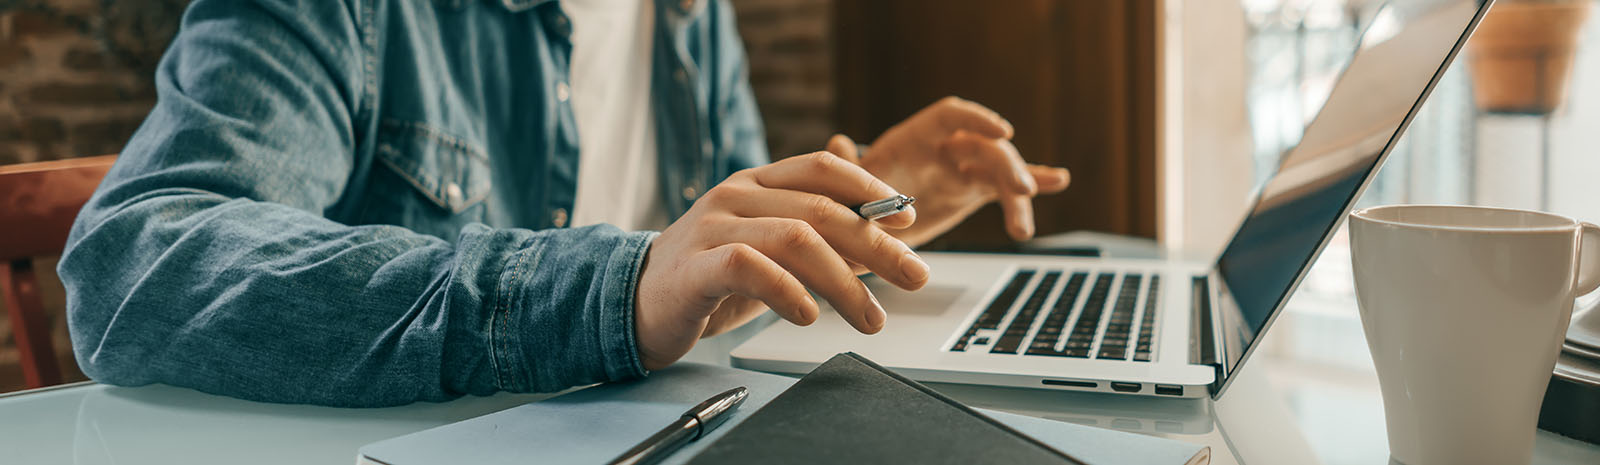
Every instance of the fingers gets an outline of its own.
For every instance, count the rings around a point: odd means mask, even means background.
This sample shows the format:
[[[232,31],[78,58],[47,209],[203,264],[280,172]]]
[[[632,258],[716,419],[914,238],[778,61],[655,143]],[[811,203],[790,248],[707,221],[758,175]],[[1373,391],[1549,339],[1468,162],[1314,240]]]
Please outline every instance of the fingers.
[[[944,98],[920,111],[907,121],[925,122],[930,123],[942,134],[950,134],[962,130],[969,131],[990,138],[999,138],[1010,139],[1014,130],[1011,124],[997,113],[977,103],[952,96]]]
[[[711,314],[705,328],[700,335],[701,339],[712,337],[743,326],[766,312],[769,308],[762,302],[739,294],[735,294],[728,297],[721,302]]]
[[[836,134],[830,138],[827,144],[826,150],[831,153],[853,164],[860,165],[860,160],[857,146],[853,140],[844,134]]]
[[[1071,177],[1070,172],[1064,168],[1052,167],[1040,165],[1028,164],[1027,169],[1034,179],[1038,187],[1039,193],[1057,193],[1063,191],[1070,185]]]
[[[819,314],[819,308],[800,281],[774,261],[751,246],[743,243],[730,243],[701,252],[697,258],[699,275],[710,278],[705,281],[710,286],[705,297],[719,298],[734,294],[741,295],[761,301],[786,320],[802,326],[812,324]]]
[[[825,195],[847,205],[854,205],[873,201],[900,194],[892,188],[859,166],[827,152],[818,152],[792,157],[749,171],[758,185],[769,188],[795,190]]]
[[[807,287],[825,298],[842,317],[860,332],[870,334],[881,330],[887,315],[867,288],[851,271],[849,266],[809,224],[800,220],[784,218],[738,218],[721,223],[715,232],[718,236],[749,245],[784,268]]]
[[[857,263],[897,286],[909,290],[920,289],[929,279],[929,266],[903,242],[858,216],[854,211],[824,196],[796,191],[773,189],[765,189],[759,194],[731,200],[727,206],[730,212],[738,216],[750,218],[769,217],[798,219],[807,223],[843,258],[854,274]]]
[[[748,170],[757,185],[773,189],[783,189],[824,195],[844,205],[852,207],[900,194],[861,167],[827,152],[816,153],[788,158],[758,169]],[[883,226],[899,230],[911,226],[915,220],[915,208],[876,221]]]
[[[999,199],[1005,219],[1006,229],[1010,237],[1016,240],[1021,241],[1029,239],[1033,236],[1035,229],[1034,217],[1031,197],[1022,195],[1006,195]]]
[[[987,138],[968,132],[959,132],[946,140],[945,154],[955,163],[959,171],[973,179],[985,181],[1001,192],[1031,196],[1037,194],[1039,187],[1027,164],[1010,140]]]

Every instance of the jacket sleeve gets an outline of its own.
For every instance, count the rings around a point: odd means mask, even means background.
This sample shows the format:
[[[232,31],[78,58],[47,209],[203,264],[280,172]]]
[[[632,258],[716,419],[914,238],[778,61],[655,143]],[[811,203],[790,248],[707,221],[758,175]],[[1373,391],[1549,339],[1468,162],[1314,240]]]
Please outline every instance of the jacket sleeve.
[[[545,391],[642,375],[633,333],[634,286],[652,233],[627,233],[608,227],[539,231],[468,226],[452,242],[393,226],[345,226],[322,216],[343,193],[355,159],[355,117],[375,79],[365,57],[363,7],[319,0],[242,2],[194,1],[157,73],[158,103],[77,220],[58,270],[67,288],[70,329],[78,363],[95,380],[118,385],[165,383],[254,400],[346,406],[380,406],[500,391]]]

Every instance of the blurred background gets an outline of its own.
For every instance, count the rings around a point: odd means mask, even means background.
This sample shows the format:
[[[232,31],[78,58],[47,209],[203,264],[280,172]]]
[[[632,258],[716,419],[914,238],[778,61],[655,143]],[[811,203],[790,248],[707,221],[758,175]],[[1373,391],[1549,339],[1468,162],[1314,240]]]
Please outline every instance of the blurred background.
[[[1066,166],[1074,171],[1074,185],[1066,194],[1038,199],[1039,234],[1089,230],[1157,240],[1165,248],[1213,256],[1232,232],[1255,187],[1295,143],[1356,48],[1356,39],[1382,3],[1376,0],[1068,1],[1042,0],[733,0],[751,63],[751,77],[775,157],[816,151],[837,131],[867,143],[889,126],[944,95],[958,95],[991,106],[1017,126],[1016,145],[1031,162]],[[1446,75],[1360,204],[1459,203],[1548,210],[1590,221],[1599,221],[1600,173],[1600,116],[1600,33],[1587,18],[1592,0],[1500,0],[1466,53]],[[153,103],[152,70],[173,33],[186,1],[171,0],[0,0],[0,164],[10,165],[117,153]],[[1315,268],[1272,337],[1268,354],[1311,362],[1295,372],[1310,377],[1370,376],[1370,363],[1360,333],[1350,284],[1348,250],[1341,232]],[[71,360],[52,256],[34,262],[54,347],[67,380],[82,379]],[[993,249],[1009,245],[992,207],[929,246],[935,249]],[[23,386],[9,320],[0,320],[0,393]],[[0,224],[0,243],[12,229],[28,225]]]

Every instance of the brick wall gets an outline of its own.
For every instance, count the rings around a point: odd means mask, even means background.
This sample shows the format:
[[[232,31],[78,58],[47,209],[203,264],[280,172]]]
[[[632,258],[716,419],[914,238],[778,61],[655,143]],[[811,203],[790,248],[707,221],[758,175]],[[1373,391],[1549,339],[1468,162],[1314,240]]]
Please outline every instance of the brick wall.
[[[775,158],[821,150],[830,136],[838,130],[834,117],[832,21],[833,0],[732,0],[738,15],[740,32],[745,42],[750,63],[750,77],[767,129],[768,146]]]
[[[118,152],[154,102],[152,70],[175,28],[184,1],[171,0],[0,0],[0,164],[105,154]]]
[[[0,0],[0,164],[6,164],[115,153],[121,149],[155,101],[152,77],[155,66],[175,30],[186,0]],[[833,119],[831,20],[832,0],[733,0],[751,61],[751,79],[767,128],[769,146],[775,158],[820,150],[836,128]],[[62,296],[54,276],[54,260],[45,260],[39,267],[47,310],[54,318],[55,341],[72,378],[81,376],[72,368],[62,313]],[[0,393],[20,387],[20,372],[7,321],[0,317]]]

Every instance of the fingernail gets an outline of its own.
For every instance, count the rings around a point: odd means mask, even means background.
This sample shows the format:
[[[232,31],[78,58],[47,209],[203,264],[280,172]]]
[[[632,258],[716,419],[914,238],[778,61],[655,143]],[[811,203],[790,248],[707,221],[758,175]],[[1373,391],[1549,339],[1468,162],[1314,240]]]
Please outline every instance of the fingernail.
[[[874,333],[881,329],[884,325],[887,318],[886,311],[876,297],[876,296],[869,292],[869,297],[874,305],[874,311],[869,311],[866,317],[867,322],[872,332]]]
[[[1014,231],[1022,236],[1019,239],[1030,239],[1034,234],[1034,226],[1028,221],[1023,221],[1019,220],[1013,224]]]
[[[908,251],[902,257],[900,261],[900,265],[903,276],[909,283],[920,283],[928,279],[930,271],[930,267],[913,252]]]
[[[798,309],[798,313],[807,317],[805,323],[800,326],[808,326],[816,322],[818,316],[816,308],[817,308],[817,304],[808,297],[806,302],[810,305],[804,305]]]

